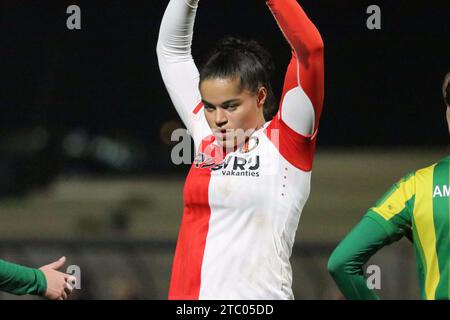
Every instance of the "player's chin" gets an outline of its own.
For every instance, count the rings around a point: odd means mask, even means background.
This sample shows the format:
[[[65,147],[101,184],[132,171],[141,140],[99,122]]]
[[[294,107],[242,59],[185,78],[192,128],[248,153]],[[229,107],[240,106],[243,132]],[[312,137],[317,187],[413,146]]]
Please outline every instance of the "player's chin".
[[[220,146],[225,149],[230,150],[234,149],[237,144],[236,137],[232,136],[230,137],[221,137],[217,138],[217,140]]]

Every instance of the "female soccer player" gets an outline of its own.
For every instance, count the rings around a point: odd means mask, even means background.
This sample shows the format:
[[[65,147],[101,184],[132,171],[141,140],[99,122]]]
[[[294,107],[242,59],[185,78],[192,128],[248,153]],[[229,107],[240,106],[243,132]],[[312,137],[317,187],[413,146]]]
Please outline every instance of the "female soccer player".
[[[272,94],[270,86],[268,54],[254,41],[247,42],[235,39],[225,39],[215,50],[199,73],[191,55],[191,45],[198,0],[171,0],[163,17],[157,48],[159,64],[164,82],[175,107],[194,140],[197,154],[186,181],[184,192],[184,211],[173,266],[169,295],[169,299],[293,299],[292,284],[292,272],[289,260],[301,212],[309,195],[312,164],[323,97],[323,42],[318,31],[295,0],[267,0],[267,4],[292,50],[292,58],[287,70],[279,111],[270,122],[264,116],[264,110],[271,107]]]
[[[57,270],[63,266],[65,262],[65,257],[63,257],[58,260],[50,264],[44,266],[38,269],[35,269],[11,263],[0,259],[0,290],[17,295],[21,295],[30,294],[43,296],[49,299],[58,300],[65,300],[72,291],[73,289],[71,282],[74,281],[74,277],[58,271]]]
[[[362,267],[378,250],[405,236],[414,243],[421,295],[423,299],[450,299],[450,157],[446,157],[437,163],[409,174],[404,177],[390,188],[374,207],[370,208],[363,218],[336,248],[329,259],[328,268],[337,285],[347,299],[380,299],[373,290],[368,288]],[[443,92],[444,100],[447,106],[447,120],[450,133],[450,72],[444,79]]]

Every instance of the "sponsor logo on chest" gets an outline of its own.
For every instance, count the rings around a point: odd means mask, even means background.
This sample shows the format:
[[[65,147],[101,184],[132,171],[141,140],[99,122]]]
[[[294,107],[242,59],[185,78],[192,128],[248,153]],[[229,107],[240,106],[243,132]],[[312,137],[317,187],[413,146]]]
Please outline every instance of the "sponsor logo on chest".
[[[251,152],[259,145],[259,139],[256,137],[252,137],[245,144],[236,151],[226,156],[224,160],[221,155],[221,151],[218,146],[211,144],[202,152],[197,153],[194,161],[196,168],[211,168],[211,171],[218,172],[225,176],[240,176],[259,177],[260,159],[260,154]]]
[[[233,155],[228,157],[220,164],[216,166],[211,168],[212,171],[216,171],[221,170],[222,175],[229,176],[247,176],[258,177],[259,175],[260,159],[260,155],[256,155],[252,157],[242,157],[237,155]]]
[[[433,198],[438,197],[449,197],[450,195],[450,186],[448,185],[441,185],[443,186],[436,185],[433,192]]]

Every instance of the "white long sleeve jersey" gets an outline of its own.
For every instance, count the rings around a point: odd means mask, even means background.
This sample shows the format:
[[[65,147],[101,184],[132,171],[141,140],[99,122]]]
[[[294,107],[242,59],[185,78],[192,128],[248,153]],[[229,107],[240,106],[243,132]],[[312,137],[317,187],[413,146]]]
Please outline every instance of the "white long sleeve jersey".
[[[312,164],[323,97],[323,44],[319,33],[295,0],[280,0],[266,1],[278,24],[292,48],[292,59],[287,70],[279,111],[274,118],[253,134],[244,146],[217,159],[219,147],[205,118],[199,90],[199,74],[191,54],[192,35],[198,0],[170,0],[163,18],[157,48],[158,58],[161,74],[174,106],[193,138],[197,152],[194,162],[187,177],[184,190],[184,210],[173,265],[169,294],[169,299],[293,299],[290,258],[301,213],[309,194]]]

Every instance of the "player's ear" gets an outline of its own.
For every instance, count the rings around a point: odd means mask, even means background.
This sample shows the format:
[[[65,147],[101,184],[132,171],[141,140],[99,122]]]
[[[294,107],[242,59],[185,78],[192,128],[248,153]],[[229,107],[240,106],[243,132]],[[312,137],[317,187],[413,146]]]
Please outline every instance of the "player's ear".
[[[267,90],[264,86],[260,86],[262,87],[259,87],[257,95],[257,102],[258,108],[263,108],[264,105],[267,98]]]

